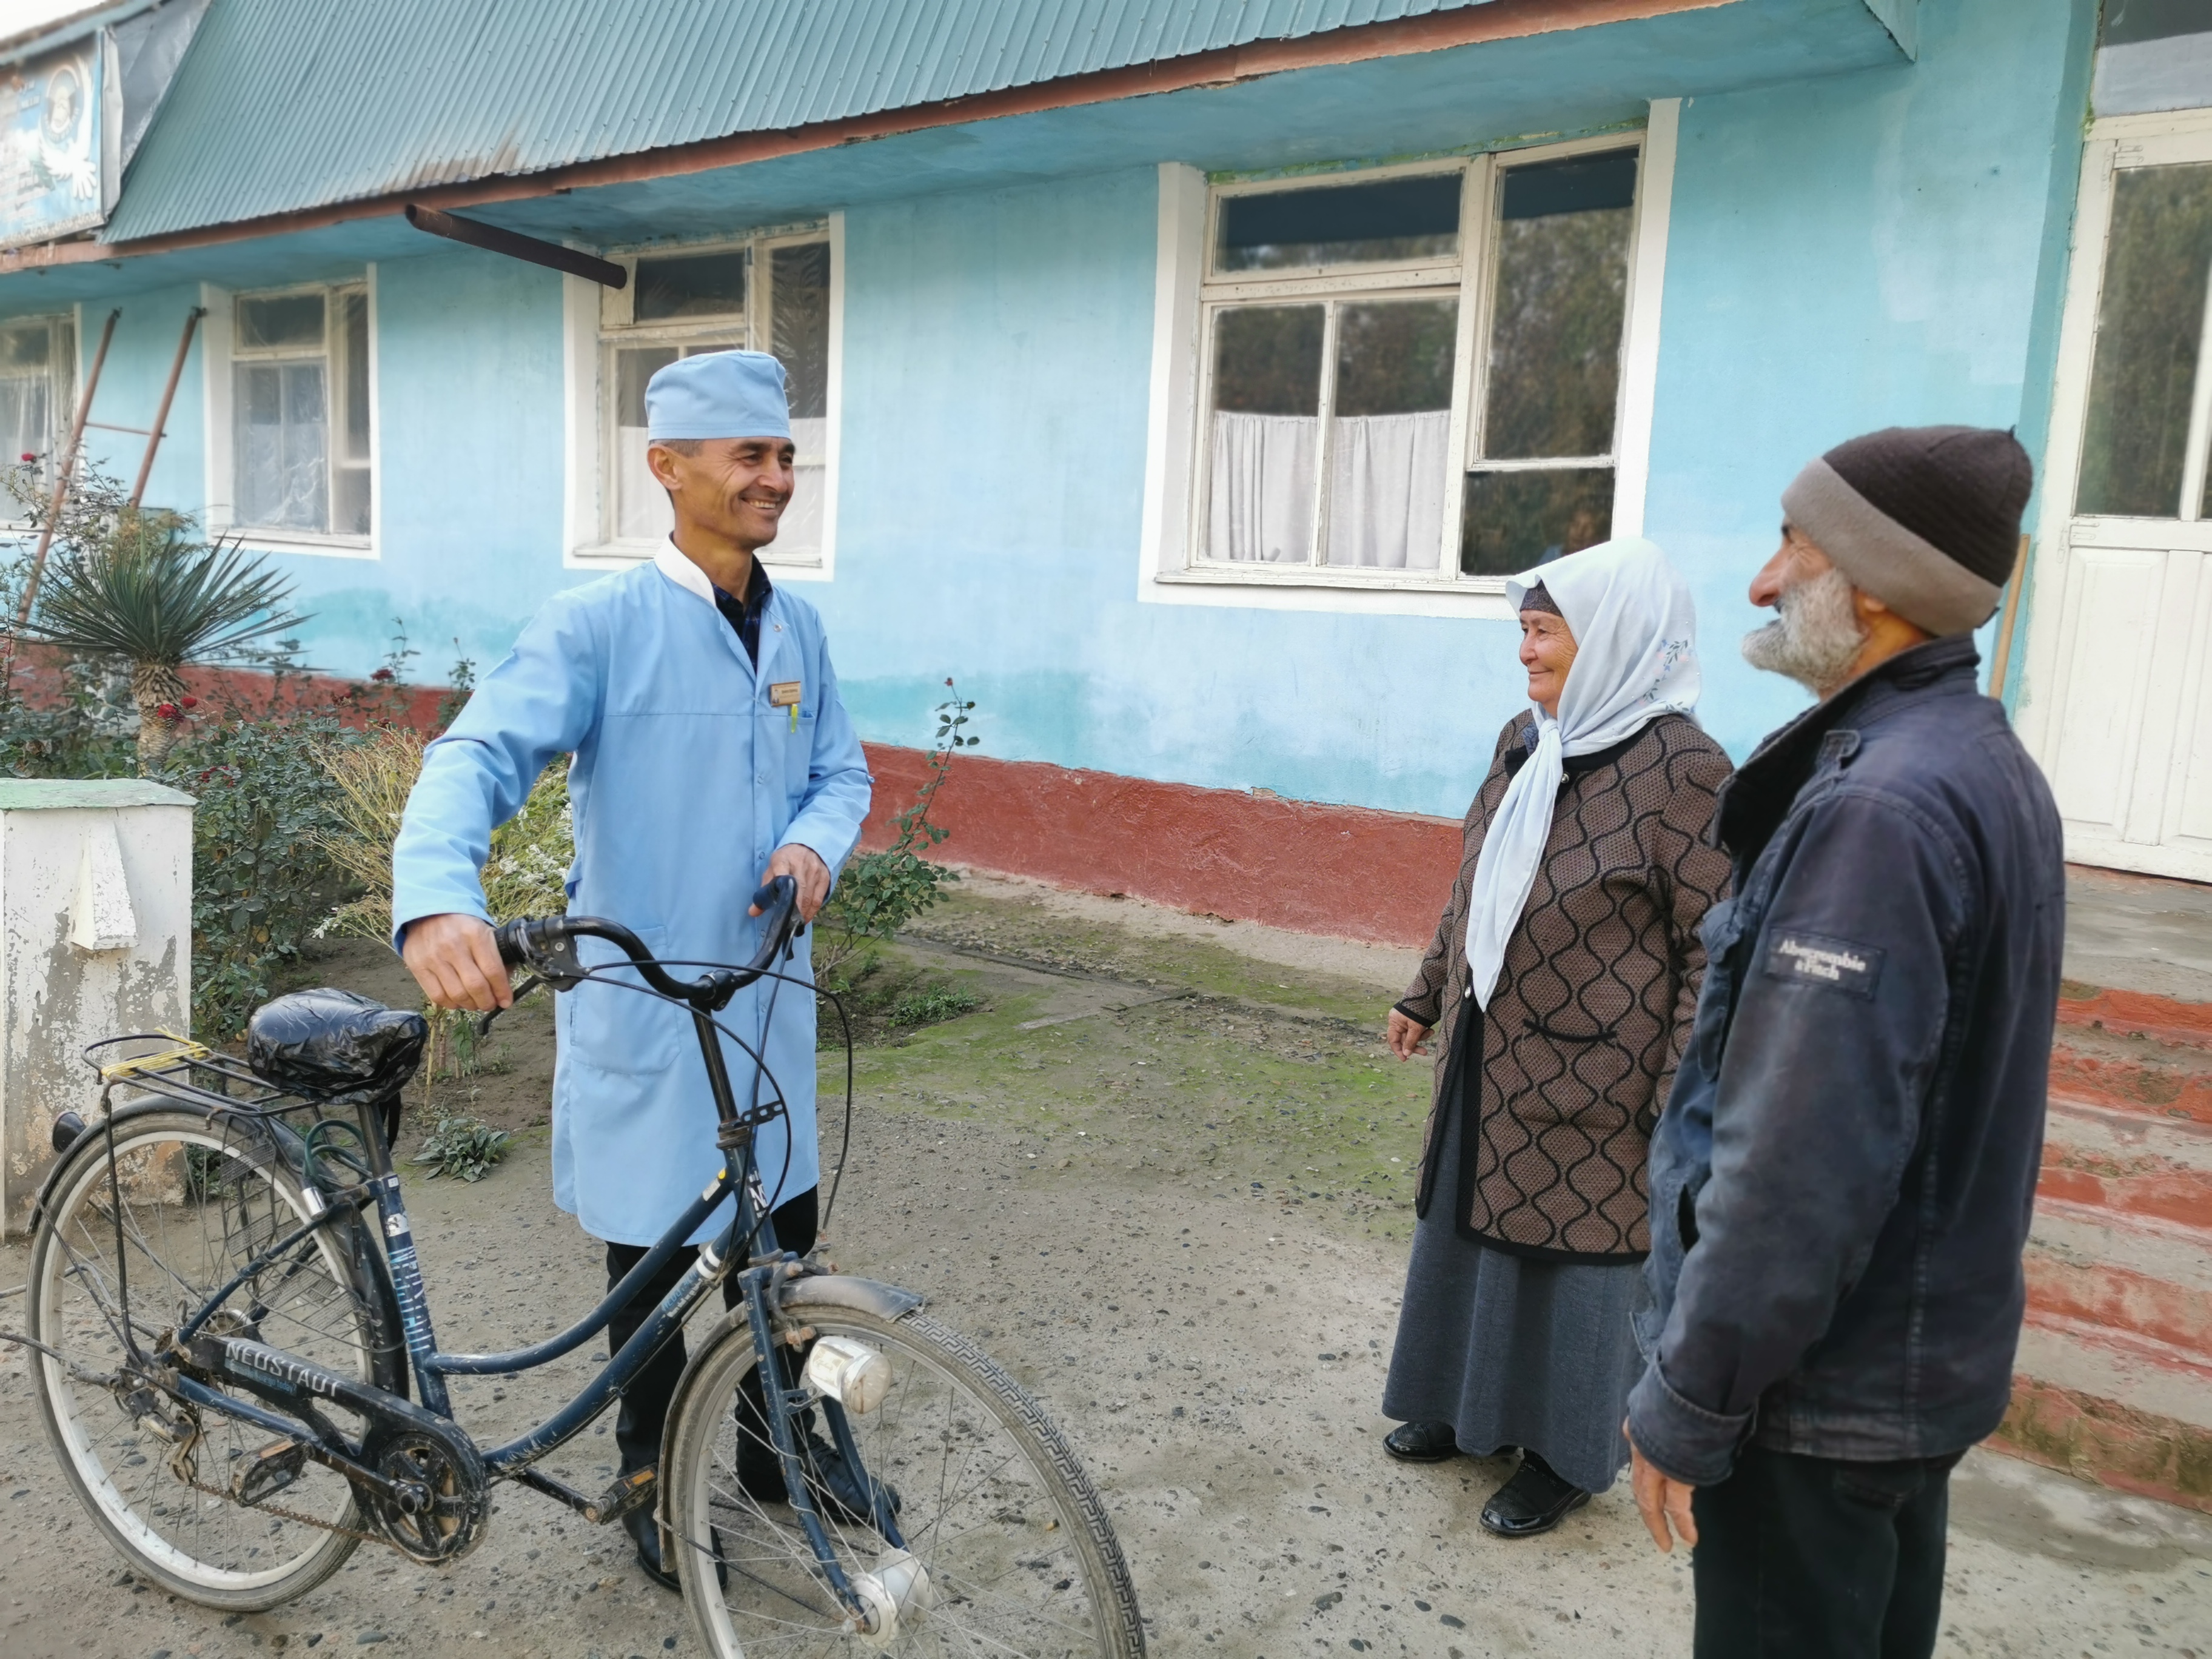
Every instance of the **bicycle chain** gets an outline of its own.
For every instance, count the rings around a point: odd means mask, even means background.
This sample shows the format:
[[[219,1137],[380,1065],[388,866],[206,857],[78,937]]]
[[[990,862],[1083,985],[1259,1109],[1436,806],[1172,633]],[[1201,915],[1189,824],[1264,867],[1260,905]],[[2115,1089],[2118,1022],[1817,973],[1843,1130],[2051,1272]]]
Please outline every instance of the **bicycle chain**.
[[[233,1492],[197,1480],[197,1461],[192,1455],[203,1438],[196,1425],[191,1437],[173,1450],[166,1461],[173,1477],[186,1486],[222,1499],[241,1509],[273,1515],[280,1518],[372,1543],[381,1543],[404,1555],[404,1552],[387,1536],[322,1520],[267,1501],[247,1503]]]

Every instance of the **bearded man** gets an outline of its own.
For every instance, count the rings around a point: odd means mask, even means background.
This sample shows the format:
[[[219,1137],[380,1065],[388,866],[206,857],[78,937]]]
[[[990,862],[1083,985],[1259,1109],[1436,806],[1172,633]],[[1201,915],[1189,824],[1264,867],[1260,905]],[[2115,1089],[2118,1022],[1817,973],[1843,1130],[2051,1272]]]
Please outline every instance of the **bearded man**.
[[[1692,1544],[1698,1659],[1917,1659],[1932,1652],[1939,1623],[1949,1470],[2004,1414],[2025,1299],[2021,1260],[2039,1160],[2066,902],[2060,824],[2048,787],[1994,701],[1978,694],[1972,631],[1995,611],[2033,482],[2029,459],[2008,432],[1947,427],[1887,430],[1848,441],[1808,465],[1784,493],[1783,544],[1751,584],[1751,599],[1780,616],[1744,641],[1750,662],[1807,684],[1820,702],[1764,742],[1724,791],[1715,822],[1733,867],[1735,898],[1710,910],[1702,927],[1709,962],[1692,1034],[1650,1152],[1651,1307],[1638,1322],[1647,1365],[1628,1408],[1637,1500],[1659,1548]]]

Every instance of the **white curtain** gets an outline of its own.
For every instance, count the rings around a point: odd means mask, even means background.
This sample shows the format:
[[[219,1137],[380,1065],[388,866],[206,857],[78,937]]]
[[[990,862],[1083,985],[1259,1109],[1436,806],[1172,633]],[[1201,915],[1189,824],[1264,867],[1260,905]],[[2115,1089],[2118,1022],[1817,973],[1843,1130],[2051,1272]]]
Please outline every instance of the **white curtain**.
[[[1327,562],[1333,566],[1428,569],[1435,567],[1441,544],[1448,469],[1449,410],[1339,418],[1333,432]]]
[[[1215,412],[1212,426],[1206,557],[1226,561],[1304,563],[1310,558],[1318,417]]]
[[[1337,419],[1333,434],[1328,562],[1333,565],[1391,568],[1434,568],[1441,544],[1449,462],[1449,410]],[[1207,557],[1226,561],[1304,563],[1309,556],[1318,420],[1315,417],[1216,412],[1212,416]]]

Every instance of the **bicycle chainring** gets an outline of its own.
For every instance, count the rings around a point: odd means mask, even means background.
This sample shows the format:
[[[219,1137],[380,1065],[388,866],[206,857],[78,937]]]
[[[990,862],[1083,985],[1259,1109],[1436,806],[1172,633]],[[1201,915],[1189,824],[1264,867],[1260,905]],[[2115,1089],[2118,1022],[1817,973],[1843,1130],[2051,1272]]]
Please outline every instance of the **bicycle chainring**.
[[[373,1433],[364,1450],[363,1463],[405,1494],[400,1500],[357,1486],[362,1505],[386,1540],[416,1562],[436,1565],[458,1560],[481,1541],[490,1506],[482,1466],[474,1458],[464,1458],[438,1437],[411,1429],[386,1430]]]

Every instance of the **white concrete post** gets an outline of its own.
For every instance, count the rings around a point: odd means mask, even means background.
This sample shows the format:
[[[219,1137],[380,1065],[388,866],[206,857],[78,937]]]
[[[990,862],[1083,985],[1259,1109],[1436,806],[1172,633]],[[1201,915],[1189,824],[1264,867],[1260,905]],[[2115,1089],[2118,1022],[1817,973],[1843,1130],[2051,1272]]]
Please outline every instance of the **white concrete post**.
[[[23,1231],[52,1157],[51,1130],[56,1115],[72,1109],[89,1118],[99,1097],[94,1074],[82,1057],[85,1046],[103,1037],[133,1032],[188,1032],[190,999],[192,798],[141,780],[0,780],[0,1225],[10,1233]]]

